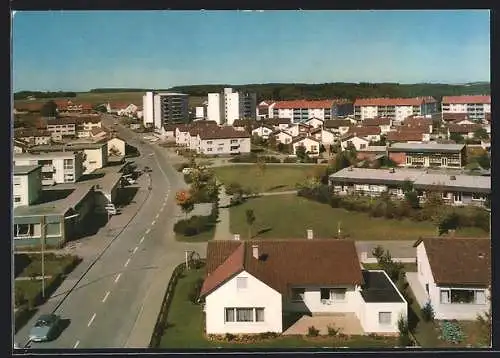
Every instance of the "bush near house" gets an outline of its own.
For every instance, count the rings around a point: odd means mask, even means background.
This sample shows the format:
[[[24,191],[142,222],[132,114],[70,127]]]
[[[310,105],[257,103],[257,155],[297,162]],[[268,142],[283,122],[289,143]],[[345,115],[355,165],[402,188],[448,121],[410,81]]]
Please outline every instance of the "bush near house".
[[[283,159],[283,163],[298,163],[301,161],[295,157],[287,157]]]
[[[229,162],[236,163],[256,163],[260,161],[262,161],[266,163],[281,163],[280,159],[274,156],[259,156],[255,153],[251,152],[253,153],[239,155],[229,159]]]
[[[210,240],[213,236],[218,218],[219,213],[219,209],[217,203],[212,203],[212,209],[211,214],[206,216],[193,216],[188,219],[184,219],[180,220],[174,224],[174,232],[178,235],[176,240],[183,241],[203,241]],[[203,235],[203,239],[197,235],[206,234],[208,235]]]

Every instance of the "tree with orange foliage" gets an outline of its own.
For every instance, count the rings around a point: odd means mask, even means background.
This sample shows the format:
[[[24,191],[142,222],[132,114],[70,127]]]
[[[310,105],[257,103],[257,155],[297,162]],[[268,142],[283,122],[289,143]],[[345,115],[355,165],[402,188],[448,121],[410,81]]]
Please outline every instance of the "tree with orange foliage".
[[[191,212],[194,208],[194,202],[192,197],[188,190],[181,190],[176,193],[176,201],[178,205],[179,205],[186,216],[187,218],[187,214]]]

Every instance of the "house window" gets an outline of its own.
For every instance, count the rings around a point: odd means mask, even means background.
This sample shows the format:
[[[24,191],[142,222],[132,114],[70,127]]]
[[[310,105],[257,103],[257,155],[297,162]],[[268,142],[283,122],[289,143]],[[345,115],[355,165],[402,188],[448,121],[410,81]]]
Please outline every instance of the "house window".
[[[235,322],[235,309],[233,308],[226,308],[225,311],[225,322]]]
[[[207,145],[211,145],[213,142],[214,141],[207,141]]]
[[[207,148],[207,150],[206,148],[207,152],[212,152],[212,148]]]
[[[412,157],[408,156],[406,158],[406,163],[407,165],[411,165],[412,163]]]
[[[391,323],[391,312],[379,312],[379,324],[382,325],[390,325]]]
[[[442,198],[444,199],[448,199],[449,196],[447,192],[443,192],[442,194]]]
[[[345,301],[346,295],[346,289],[342,288],[338,289],[332,289],[331,292],[331,298],[335,301],[339,301],[337,302],[344,301]]]
[[[303,302],[304,300],[305,288],[292,288],[292,295],[291,293],[292,301],[295,302]]]
[[[73,160],[74,159],[64,159],[64,169],[74,169]]]
[[[236,320],[239,322],[253,322],[254,320],[254,309],[252,308],[237,308],[236,311]]]
[[[217,150],[220,151],[218,152],[223,151],[223,147],[218,147]]]
[[[453,195],[454,202],[460,202],[458,203],[462,202],[462,193],[460,192],[455,192]]]
[[[321,288],[320,291],[320,299],[323,300],[329,300],[330,298],[330,289],[328,288]]]
[[[360,149],[366,149],[366,144],[360,144]]]
[[[39,224],[16,224],[15,223],[14,228],[15,237],[21,238],[28,237],[40,237],[41,233],[41,225]]]
[[[264,322],[264,308],[255,308],[255,312],[256,322]]]
[[[486,199],[485,195],[478,193],[472,193],[472,200],[479,201],[485,201]]]
[[[17,203],[21,202],[21,197],[19,196],[14,196],[14,202]]]
[[[486,298],[484,290],[462,289],[441,289],[440,294],[440,303],[445,304],[486,304]]]
[[[429,284],[425,284],[425,289],[427,293],[428,296],[429,294]]]
[[[236,139],[232,140],[229,142],[232,144],[238,143],[238,140]]]
[[[247,287],[247,281],[248,281],[247,277],[238,277],[237,280],[237,289],[246,289]]]

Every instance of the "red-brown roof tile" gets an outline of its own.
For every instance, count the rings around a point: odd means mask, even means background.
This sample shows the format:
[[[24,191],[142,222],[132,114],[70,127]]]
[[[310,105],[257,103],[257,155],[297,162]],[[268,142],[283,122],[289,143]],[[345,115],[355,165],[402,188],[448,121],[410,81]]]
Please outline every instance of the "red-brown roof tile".
[[[464,134],[471,133],[477,130],[478,129],[482,128],[481,125],[477,124],[451,124],[447,126],[450,132],[451,133],[455,133]]]
[[[455,237],[443,238],[424,238],[419,240],[415,243],[415,247],[423,242],[435,282],[439,285],[458,285],[481,286],[486,287],[491,284],[491,240],[488,238],[459,238]]]
[[[406,130],[408,131],[392,131],[387,133],[387,138],[385,138],[389,141],[397,142],[416,141],[422,141],[423,139],[423,132],[419,131],[412,131]]]
[[[380,127],[376,126],[352,126],[354,127],[350,127],[349,131],[347,133],[348,135],[352,134],[353,135],[362,137],[370,135],[376,135],[381,134],[381,130]]]
[[[468,119],[469,118],[467,113],[449,113],[445,112],[447,113],[442,113],[442,119],[447,122],[452,121]]]
[[[490,104],[491,102],[491,96],[489,95],[466,95],[462,96],[443,96],[442,101],[443,104]]]
[[[365,126],[375,126],[390,125],[391,123],[391,119],[387,117],[374,117],[376,118],[372,118],[363,120],[362,125]]]
[[[345,99],[331,99],[327,100],[295,100],[281,101],[277,101],[273,109],[325,109],[332,108],[336,104],[345,103],[349,102]]]
[[[243,138],[251,138],[250,134],[245,131],[237,130],[232,127],[219,127],[207,127],[202,130],[198,134],[202,140],[218,139]]]
[[[323,125],[324,128],[332,128],[347,127],[351,126],[351,122],[349,120],[337,119],[334,119],[330,120],[326,120]]]
[[[322,239],[305,240],[303,239],[284,240],[222,241],[224,240],[210,241],[207,248],[207,276],[201,291],[202,296],[206,295],[233,277],[238,273],[244,270],[283,295],[288,296],[291,286],[318,285],[363,285],[363,277],[354,242],[346,240]],[[253,257],[253,244],[258,246],[259,259]]]
[[[434,103],[437,101],[432,97],[417,97],[413,98],[372,98],[356,99],[354,106],[417,106],[421,105],[425,103]]]

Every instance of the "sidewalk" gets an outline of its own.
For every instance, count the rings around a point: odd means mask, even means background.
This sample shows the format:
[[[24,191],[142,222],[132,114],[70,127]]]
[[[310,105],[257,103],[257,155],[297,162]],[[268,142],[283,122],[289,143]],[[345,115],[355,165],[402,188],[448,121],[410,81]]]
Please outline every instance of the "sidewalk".
[[[70,273],[66,277],[62,283],[50,297],[41,305],[36,308],[43,313],[54,312],[62,303],[67,295],[74,289],[76,285],[106,249],[120,234],[134,217],[147,198],[149,193],[147,189],[147,178],[137,182],[141,185],[134,198],[134,202],[125,207],[121,215],[112,216],[106,225],[99,230],[95,235],[86,237],[67,243],[65,247],[59,250],[51,250],[57,254],[71,254],[76,255],[82,258],[82,262]],[[35,252],[27,251],[28,255]]]

